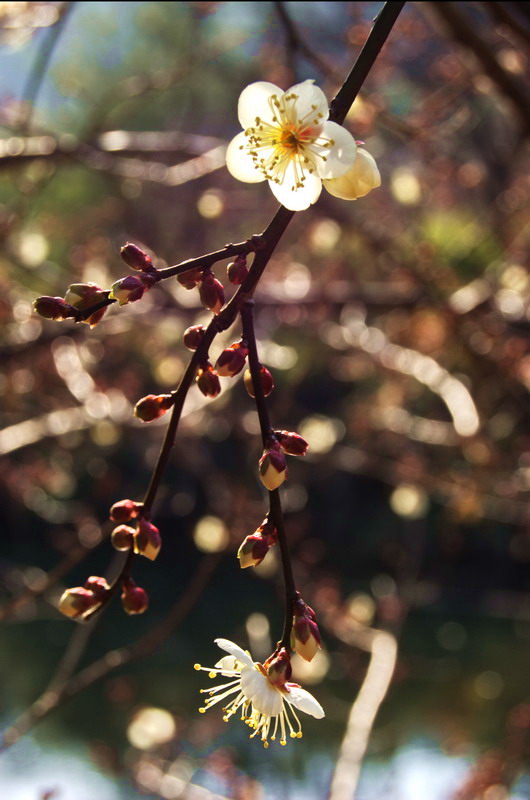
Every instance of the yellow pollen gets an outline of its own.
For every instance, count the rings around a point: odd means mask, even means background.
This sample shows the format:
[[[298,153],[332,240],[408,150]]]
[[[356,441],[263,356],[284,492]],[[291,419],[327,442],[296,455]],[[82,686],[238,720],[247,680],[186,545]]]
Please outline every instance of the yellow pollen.
[[[286,746],[287,743],[286,740],[281,740],[279,745]]]
[[[197,664],[194,664],[194,668],[195,670],[199,670],[201,669],[201,665],[199,663],[195,663]]]
[[[263,741],[263,745],[266,750],[269,746],[269,745],[268,741],[264,740],[266,741]]]
[[[198,709],[200,713],[205,713],[207,709],[204,707],[202,707]]]
[[[212,679],[216,677],[216,672],[212,671],[210,671],[208,675],[208,677]]]

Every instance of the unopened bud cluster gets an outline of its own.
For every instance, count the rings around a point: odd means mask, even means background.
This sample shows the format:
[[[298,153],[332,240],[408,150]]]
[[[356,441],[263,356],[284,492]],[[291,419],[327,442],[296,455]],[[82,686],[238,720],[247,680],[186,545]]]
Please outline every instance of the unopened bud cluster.
[[[203,307],[218,315],[225,302],[224,288],[221,282],[215,278],[210,268],[205,268],[197,267],[180,273],[177,277],[177,281],[185,288],[189,290],[193,289],[198,285],[200,299]]]
[[[241,568],[253,566],[258,566],[263,560],[271,547],[277,543],[277,530],[267,516],[253,534],[247,536],[243,541],[237,553]]]
[[[155,560],[161,548],[161,538],[159,529],[141,516],[143,509],[143,504],[128,500],[122,500],[112,506],[109,517],[114,521],[121,523],[112,531],[111,540],[114,548],[120,551],[127,551],[132,548],[136,554],[141,555],[151,560]],[[135,527],[128,525],[131,521],[135,521]]]
[[[298,596],[293,605],[293,621],[291,633],[291,648],[300,656],[307,661],[311,661],[317,652],[321,645],[321,639],[314,610],[306,604],[297,592]]]
[[[306,440],[295,432],[283,431],[274,431],[267,446],[264,450],[259,462],[259,477],[264,486],[270,491],[277,489],[288,477],[287,463],[284,453],[298,457],[305,455],[309,446]]]
[[[57,321],[61,321],[69,318],[86,323],[93,327],[102,319],[107,310],[106,306],[96,311],[85,319],[82,312],[108,299],[109,293],[94,283],[85,283],[73,284],[69,286],[64,298],[47,296],[41,296],[34,301],[33,306],[36,313],[45,318]]]
[[[108,599],[110,591],[110,587],[105,579],[97,576],[91,576],[82,587],[74,587],[66,590],[60,598],[58,608],[65,615],[73,619],[86,619],[104,603]]]

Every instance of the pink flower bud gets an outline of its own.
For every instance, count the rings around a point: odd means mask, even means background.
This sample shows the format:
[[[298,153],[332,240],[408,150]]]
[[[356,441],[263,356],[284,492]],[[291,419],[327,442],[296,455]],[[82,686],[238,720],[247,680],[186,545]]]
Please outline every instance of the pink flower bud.
[[[108,293],[96,284],[91,282],[87,283],[73,284],[69,286],[65,295],[64,301],[80,311],[84,311],[106,299],[107,299]],[[83,321],[93,327],[101,320],[107,311],[106,306],[88,317]]]
[[[135,244],[128,242],[121,248],[120,253],[121,257],[128,266],[134,269],[142,271],[150,271],[154,270],[154,267],[152,259],[148,254]]]
[[[224,289],[222,284],[210,273],[205,276],[200,285],[199,290],[200,299],[203,306],[217,315],[224,304]]]
[[[150,422],[161,417],[171,408],[174,403],[174,398],[172,394],[156,395],[150,394],[139,400],[134,409],[134,415],[143,422]]]
[[[311,661],[321,645],[321,639],[316,619],[315,613],[300,597],[294,602],[293,615],[293,624],[291,634],[291,647],[295,652],[307,661]]]
[[[185,288],[189,290],[193,289],[201,282],[203,275],[203,268],[194,268],[183,272],[177,275],[177,281]]]
[[[126,551],[132,548],[134,540],[134,536],[136,532],[134,528],[122,524],[114,529],[111,535],[111,541],[114,548],[119,551]]]
[[[143,519],[139,519],[138,528],[134,535],[134,552],[151,560],[155,560],[160,550],[162,544],[159,529],[151,523]]]
[[[120,306],[140,299],[149,287],[139,276],[132,275],[128,275],[112,284],[109,297],[119,302]]]
[[[141,614],[147,610],[149,602],[147,593],[144,589],[136,585],[132,578],[123,581],[121,599],[123,609],[130,615]]]
[[[295,432],[283,431],[275,431],[274,433],[281,447],[284,451],[286,453],[293,456],[304,456],[308,450],[309,444],[305,439]]]
[[[235,257],[235,260],[227,265],[227,274],[230,283],[234,285],[242,285],[248,274],[248,269],[246,263],[246,257],[242,255]]]
[[[218,375],[222,377],[232,377],[239,373],[244,367],[248,353],[248,349],[242,341],[234,344],[222,351],[216,362],[215,369]]]
[[[286,648],[281,648],[281,650],[267,659],[263,665],[267,673],[268,680],[273,686],[280,687],[284,687],[286,683],[291,679],[292,671],[290,656]]]
[[[109,514],[111,520],[118,523],[122,523],[127,522],[138,517],[144,504],[140,503],[128,499],[124,499],[115,503],[111,508]]]
[[[205,330],[204,326],[200,325],[198,325],[187,328],[183,335],[183,343],[189,350],[194,351],[198,348],[203,338]]]
[[[274,381],[271,372],[266,367],[262,366],[260,368],[260,378],[264,396],[266,397],[270,395],[274,387]],[[246,369],[244,376],[244,381],[248,394],[253,398],[255,398],[254,389],[250,369]]]
[[[75,316],[75,311],[62,297],[40,296],[33,303],[33,308],[37,314],[44,318],[54,320],[63,320],[69,317]]]
[[[207,397],[215,398],[220,393],[221,389],[220,381],[211,364],[207,364],[200,368],[199,368],[196,380],[198,388]]]
[[[277,489],[287,478],[287,466],[285,457],[278,446],[273,446],[264,450],[259,463],[259,473],[260,479],[264,486],[270,491]]]

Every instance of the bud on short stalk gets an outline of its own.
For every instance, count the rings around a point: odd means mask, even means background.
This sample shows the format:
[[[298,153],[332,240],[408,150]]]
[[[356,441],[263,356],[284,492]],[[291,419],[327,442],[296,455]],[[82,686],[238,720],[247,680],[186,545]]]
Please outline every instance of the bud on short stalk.
[[[239,373],[245,365],[248,353],[248,349],[245,342],[242,341],[234,344],[222,351],[216,362],[215,369],[218,375],[222,377],[232,377]]]
[[[122,606],[125,612],[130,615],[141,614],[147,610],[149,602],[147,592],[136,584],[131,577],[123,581],[121,598]]]
[[[199,293],[202,305],[207,309],[211,311],[217,316],[224,304],[224,287],[210,272],[204,276],[199,288]]]
[[[132,302],[140,300],[145,292],[151,288],[157,281],[157,277],[154,274],[146,273],[141,275],[129,275],[122,278],[112,284],[109,296],[112,299],[117,300],[120,306]]]
[[[133,243],[128,242],[120,249],[120,254],[123,261],[130,267],[136,270],[149,272],[155,270],[152,259],[144,250]]]
[[[283,431],[274,431],[274,434],[280,446],[285,453],[294,456],[304,456],[307,452],[309,445],[305,439],[295,432]]]
[[[133,544],[135,554],[141,555],[151,560],[155,560],[161,548],[162,543],[159,530],[156,526],[144,519],[139,519],[138,527],[134,534],[134,540]]]
[[[137,518],[141,512],[143,507],[143,503],[133,501],[129,499],[125,499],[114,503],[110,510],[109,515],[111,520],[118,523],[124,523]]]
[[[135,529],[124,524],[121,524],[112,531],[111,537],[111,541],[114,548],[119,551],[128,551],[133,547],[136,530]]]
[[[146,396],[138,401],[134,409],[134,415],[143,422],[150,422],[163,416],[174,404],[174,398],[172,394],[156,395],[151,394]]]
[[[259,463],[259,473],[260,479],[264,486],[270,491],[277,489],[287,478],[287,466],[285,457],[278,444],[274,444],[264,450]]]
[[[252,535],[246,536],[239,549],[237,555],[240,562],[240,568],[246,568],[252,566],[258,566],[263,560],[267,554],[269,549],[277,542],[277,534],[274,526],[267,517]]]
[[[269,396],[274,388],[274,381],[271,373],[265,366],[260,366],[259,374],[263,393],[265,397]],[[253,398],[255,398],[253,383],[250,369],[246,369],[244,376],[244,381],[247,392]]]
[[[108,293],[96,284],[91,282],[84,284],[74,284],[69,286],[65,295],[64,301],[80,311],[84,311],[104,300],[106,300]],[[87,318],[83,321],[93,327],[99,322],[107,311],[107,307],[104,307]]]
[[[291,646],[294,651],[306,661],[311,661],[317,652],[321,645],[321,639],[316,619],[315,612],[298,596],[293,605],[293,623],[291,633]]]
[[[57,320],[63,320],[71,317],[75,317],[75,309],[70,305],[61,297],[41,296],[36,299],[33,303],[33,308],[38,315],[46,319]]]
[[[205,330],[204,326],[200,325],[198,325],[187,328],[183,335],[183,342],[186,348],[192,351],[197,350],[204,336]]]
[[[185,288],[189,290],[193,289],[201,282],[203,274],[203,268],[194,268],[183,272],[177,275],[177,282]]]
[[[198,369],[196,381],[199,389],[206,397],[215,398],[220,393],[221,389],[219,378],[210,363],[207,363]]]
[[[235,260],[227,265],[227,273],[229,281],[232,285],[241,285],[248,275],[248,270],[246,260],[246,256],[240,255],[235,258]]]

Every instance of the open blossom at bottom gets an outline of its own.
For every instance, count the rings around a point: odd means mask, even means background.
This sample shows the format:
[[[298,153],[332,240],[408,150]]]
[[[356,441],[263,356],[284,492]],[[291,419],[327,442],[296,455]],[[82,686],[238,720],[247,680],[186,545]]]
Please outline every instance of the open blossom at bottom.
[[[258,662],[253,662],[249,654],[230,641],[218,638],[214,642],[229,654],[221,659],[214,668],[207,668],[195,663],[195,669],[208,671],[211,678],[219,676],[229,678],[228,682],[222,684],[211,689],[202,689],[201,692],[208,695],[205,706],[199,709],[203,713],[212,706],[223,701],[224,722],[237,712],[241,713],[240,718],[252,729],[251,738],[259,736],[265,747],[279,735],[281,745],[286,745],[288,735],[292,738],[302,738],[301,723],[295,709],[302,711],[318,719],[324,718],[324,710],[312,695],[295,683],[286,682],[283,686],[273,685],[264,666]]]

